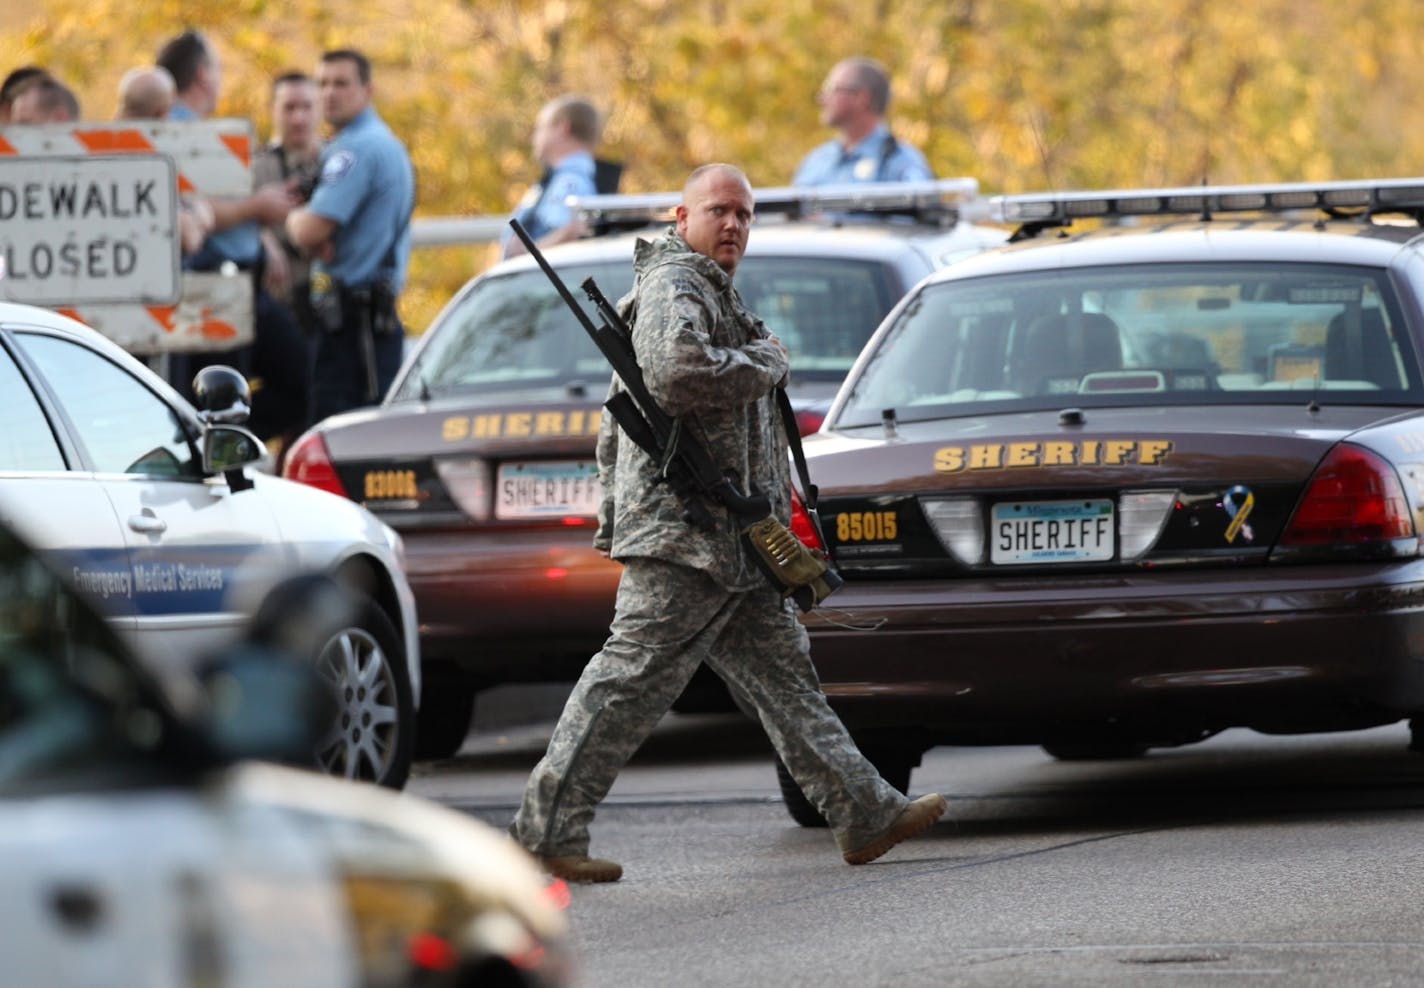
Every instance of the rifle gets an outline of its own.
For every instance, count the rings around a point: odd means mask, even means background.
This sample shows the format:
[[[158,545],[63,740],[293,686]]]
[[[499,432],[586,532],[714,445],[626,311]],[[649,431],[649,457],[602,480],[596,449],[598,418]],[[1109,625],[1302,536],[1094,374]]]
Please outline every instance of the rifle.
[[[717,531],[717,521],[707,502],[719,503],[733,515],[756,564],[784,597],[791,596],[803,611],[809,611],[844,583],[820,553],[814,553],[771,514],[769,498],[760,492],[742,493],[693,433],[683,429],[681,421],[667,414],[648,391],[633,345],[631,331],[591,277],[580,286],[601,316],[601,323],[593,322],[551,266],[521,223],[513,218],[509,225],[613,368],[623,387],[603,405],[626,435],[659,465],[659,479],[676,494],[684,507],[683,520],[710,533]]]

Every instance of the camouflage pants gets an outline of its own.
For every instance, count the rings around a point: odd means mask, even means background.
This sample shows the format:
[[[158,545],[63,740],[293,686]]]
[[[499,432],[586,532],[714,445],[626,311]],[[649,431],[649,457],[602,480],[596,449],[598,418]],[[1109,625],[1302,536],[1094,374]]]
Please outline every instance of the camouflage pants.
[[[563,710],[544,757],[533,770],[511,832],[526,849],[545,855],[587,855],[590,822],[619,772],[688,683],[700,662],[706,661],[749,709],[754,709],[778,754],[806,795],[827,820],[842,851],[862,845],[889,826],[907,802],[859,752],[842,723],[828,705],[810,660],[808,637],[795,616],[794,605],[769,588],[730,594],[700,571],[655,559],[628,559],[622,575],[610,638],[586,667]]]

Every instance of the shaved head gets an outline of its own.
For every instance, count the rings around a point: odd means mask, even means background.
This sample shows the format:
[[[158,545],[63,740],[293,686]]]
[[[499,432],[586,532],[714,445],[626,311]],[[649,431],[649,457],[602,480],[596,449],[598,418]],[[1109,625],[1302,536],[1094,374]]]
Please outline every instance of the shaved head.
[[[172,75],[165,69],[156,65],[131,69],[123,75],[119,85],[119,117],[125,119],[165,119],[176,97],[176,85]]]
[[[682,202],[676,209],[677,231],[692,249],[712,259],[729,275],[733,275],[744,253],[754,215],[754,195],[750,184],[743,171],[731,165],[718,163],[700,167],[691,174],[684,186]]]
[[[744,173],[738,167],[725,163],[710,163],[698,167],[689,175],[684,185],[682,195],[685,202],[709,176],[718,175],[733,181],[739,182],[744,185],[750,194],[752,188],[750,182]]]

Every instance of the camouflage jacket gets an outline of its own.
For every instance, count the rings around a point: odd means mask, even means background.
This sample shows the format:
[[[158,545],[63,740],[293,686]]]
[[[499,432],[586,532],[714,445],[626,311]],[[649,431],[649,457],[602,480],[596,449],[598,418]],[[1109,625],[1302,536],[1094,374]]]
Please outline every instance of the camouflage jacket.
[[[755,489],[770,496],[773,513],[784,523],[789,520],[790,471],[787,439],[775,402],[774,387],[785,380],[789,367],[787,356],[759,319],[744,307],[731,279],[713,260],[692,250],[673,229],[655,241],[639,241],[635,248],[635,281],[631,293],[619,302],[619,310],[632,329],[635,352],[649,390],[660,406],[696,436],[744,494]],[[720,527],[711,533],[685,523],[682,503],[657,477],[657,463],[621,433],[611,415],[604,414],[598,445],[599,474],[604,494],[595,546],[610,550],[613,558],[652,557],[684,565],[706,572],[729,590],[747,590],[764,584],[765,579],[744,552],[736,519],[717,502],[707,502]],[[610,394],[622,386],[615,377]]]

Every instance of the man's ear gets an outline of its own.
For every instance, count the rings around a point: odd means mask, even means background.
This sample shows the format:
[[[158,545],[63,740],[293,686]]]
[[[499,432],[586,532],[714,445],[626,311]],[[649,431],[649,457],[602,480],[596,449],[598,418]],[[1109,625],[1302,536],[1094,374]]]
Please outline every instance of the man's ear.
[[[688,207],[684,204],[679,204],[675,210],[676,226],[681,233],[685,228],[688,216]]]

